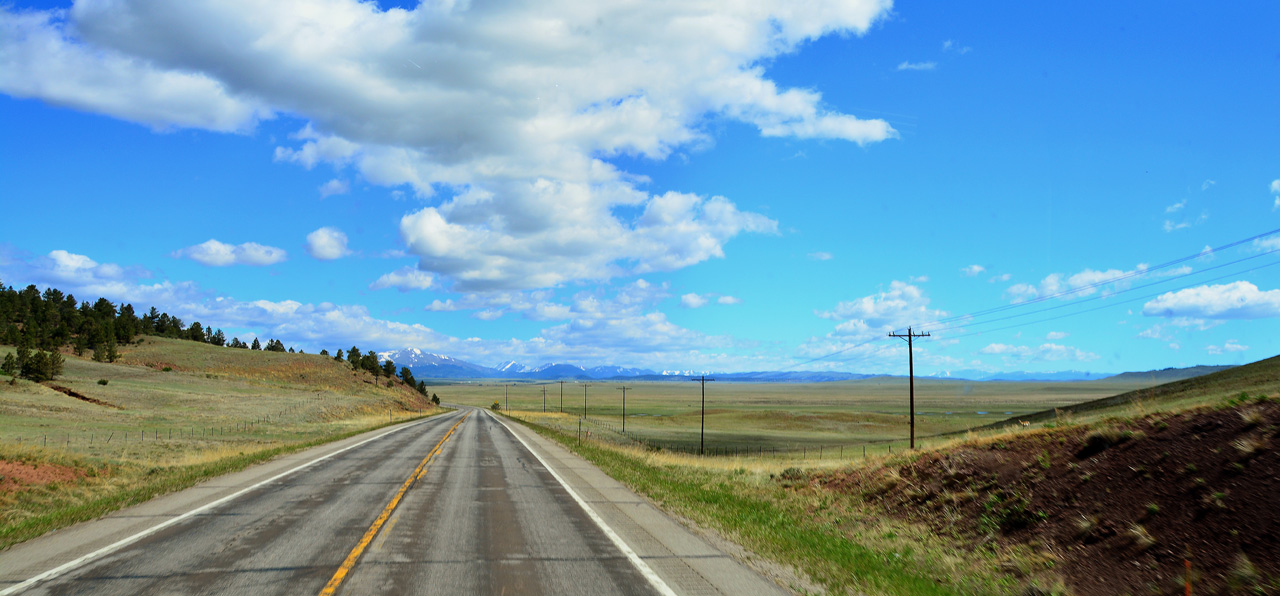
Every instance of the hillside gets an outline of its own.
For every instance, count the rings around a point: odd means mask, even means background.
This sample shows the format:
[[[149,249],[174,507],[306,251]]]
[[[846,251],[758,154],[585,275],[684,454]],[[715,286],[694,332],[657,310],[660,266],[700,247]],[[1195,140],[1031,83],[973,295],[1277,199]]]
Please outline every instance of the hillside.
[[[1087,416],[1092,419],[1130,407],[1164,410],[1170,410],[1215,400],[1243,392],[1261,392],[1270,393],[1280,390],[1280,355],[1268,359],[1203,375],[1127,392],[1074,405],[1044,410],[979,427],[973,430],[999,428],[1025,422],[1031,423],[1052,421],[1063,416]],[[1143,373],[1137,373],[1128,379],[1137,382],[1144,380]],[[1119,375],[1106,380],[1115,380],[1125,375]],[[1196,367],[1201,369],[1218,367]]]
[[[375,384],[373,376],[324,356],[225,348],[197,342],[149,336],[122,348],[117,363],[96,362],[67,353],[63,375],[46,384],[5,377],[0,382],[0,548],[67,524],[86,519],[294,449],[440,410],[427,399],[398,380],[388,387],[385,377]],[[0,359],[14,349],[0,346]]]
[[[1280,453],[1274,449],[1280,430],[1280,358],[1273,358],[1194,379],[1184,380],[1066,408],[1099,421],[1086,425],[1053,423],[1044,429],[1015,432],[885,460],[883,464],[814,473],[810,482],[797,489],[859,495],[893,517],[926,523],[940,534],[956,536],[974,549],[1017,554],[1005,564],[1016,575],[1060,578],[1059,592],[1079,596],[1126,594],[1183,594],[1186,562],[1191,561],[1195,594],[1271,594],[1280,589],[1280,515],[1273,505],[1280,500]]]

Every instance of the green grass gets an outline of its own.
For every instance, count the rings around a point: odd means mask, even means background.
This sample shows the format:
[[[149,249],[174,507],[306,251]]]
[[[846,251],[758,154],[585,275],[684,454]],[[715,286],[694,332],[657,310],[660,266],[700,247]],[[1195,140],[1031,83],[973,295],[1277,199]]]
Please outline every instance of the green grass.
[[[834,594],[940,595],[1012,593],[1016,582],[997,571],[1002,555],[994,551],[969,552],[919,526],[896,521],[872,512],[855,497],[834,495],[803,486],[786,489],[773,475],[744,469],[722,470],[690,465],[664,464],[663,457],[592,441],[578,444],[575,436],[526,422],[534,430],[571,449],[634,490],[652,498],[668,510],[712,528],[761,556],[793,566]]]

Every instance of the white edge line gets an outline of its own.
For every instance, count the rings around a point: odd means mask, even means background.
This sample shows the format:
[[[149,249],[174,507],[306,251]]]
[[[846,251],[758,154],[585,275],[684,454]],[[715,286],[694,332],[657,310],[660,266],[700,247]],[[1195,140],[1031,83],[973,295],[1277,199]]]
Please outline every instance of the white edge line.
[[[354,448],[426,422],[424,420],[397,428],[348,446],[305,463],[284,472],[211,502],[111,544],[0,591],[0,596],[6,596],[31,587],[40,582],[57,577],[81,565],[133,543],[172,525],[226,503],[260,487]]]
[[[613,531],[585,500],[581,498],[559,474],[526,442],[501,419],[488,412],[484,412],[496,420],[524,446],[565,489],[595,523],[641,573],[657,591],[665,596],[678,596],[651,567],[647,565],[623,539]]]

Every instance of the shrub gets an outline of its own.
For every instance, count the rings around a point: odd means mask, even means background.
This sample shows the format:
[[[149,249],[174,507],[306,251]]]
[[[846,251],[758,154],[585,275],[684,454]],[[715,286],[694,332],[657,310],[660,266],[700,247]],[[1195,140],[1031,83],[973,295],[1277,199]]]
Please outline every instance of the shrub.
[[[166,366],[162,368],[163,373],[164,372],[170,372],[173,370],[172,367],[168,366]]]
[[[1091,432],[1085,437],[1082,445],[1075,455],[1080,458],[1085,458],[1101,452],[1112,446],[1116,445],[1125,441],[1132,437],[1132,432],[1128,435],[1112,427],[1098,429]]]
[[[792,481],[799,481],[806,478],[806,473],[801,469],[797,467],[788,467],[781,472],[780,476],[783,480]]]
[[[98,379],[97,384],[104,386],[108,385],[109,381],[106,379]]]
[[[501,411],[502,407],[500,403],[499,402],[495,400],[491,406],[490,407],[491,410],[496,412]]]

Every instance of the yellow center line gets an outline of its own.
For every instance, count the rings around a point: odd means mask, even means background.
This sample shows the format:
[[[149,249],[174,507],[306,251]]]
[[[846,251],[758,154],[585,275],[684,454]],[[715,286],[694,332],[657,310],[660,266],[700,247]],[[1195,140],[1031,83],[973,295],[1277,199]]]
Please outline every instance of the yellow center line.
[[[394,511],[402,498],[413,484],[425,474],[428,463],[438,454],[457,428],[470,416],[469,412],[452,427],[420,463],[394,496],[319,594],[323,596],[332,596],[358,560],[361,555],[378,533],[383,525]]]

